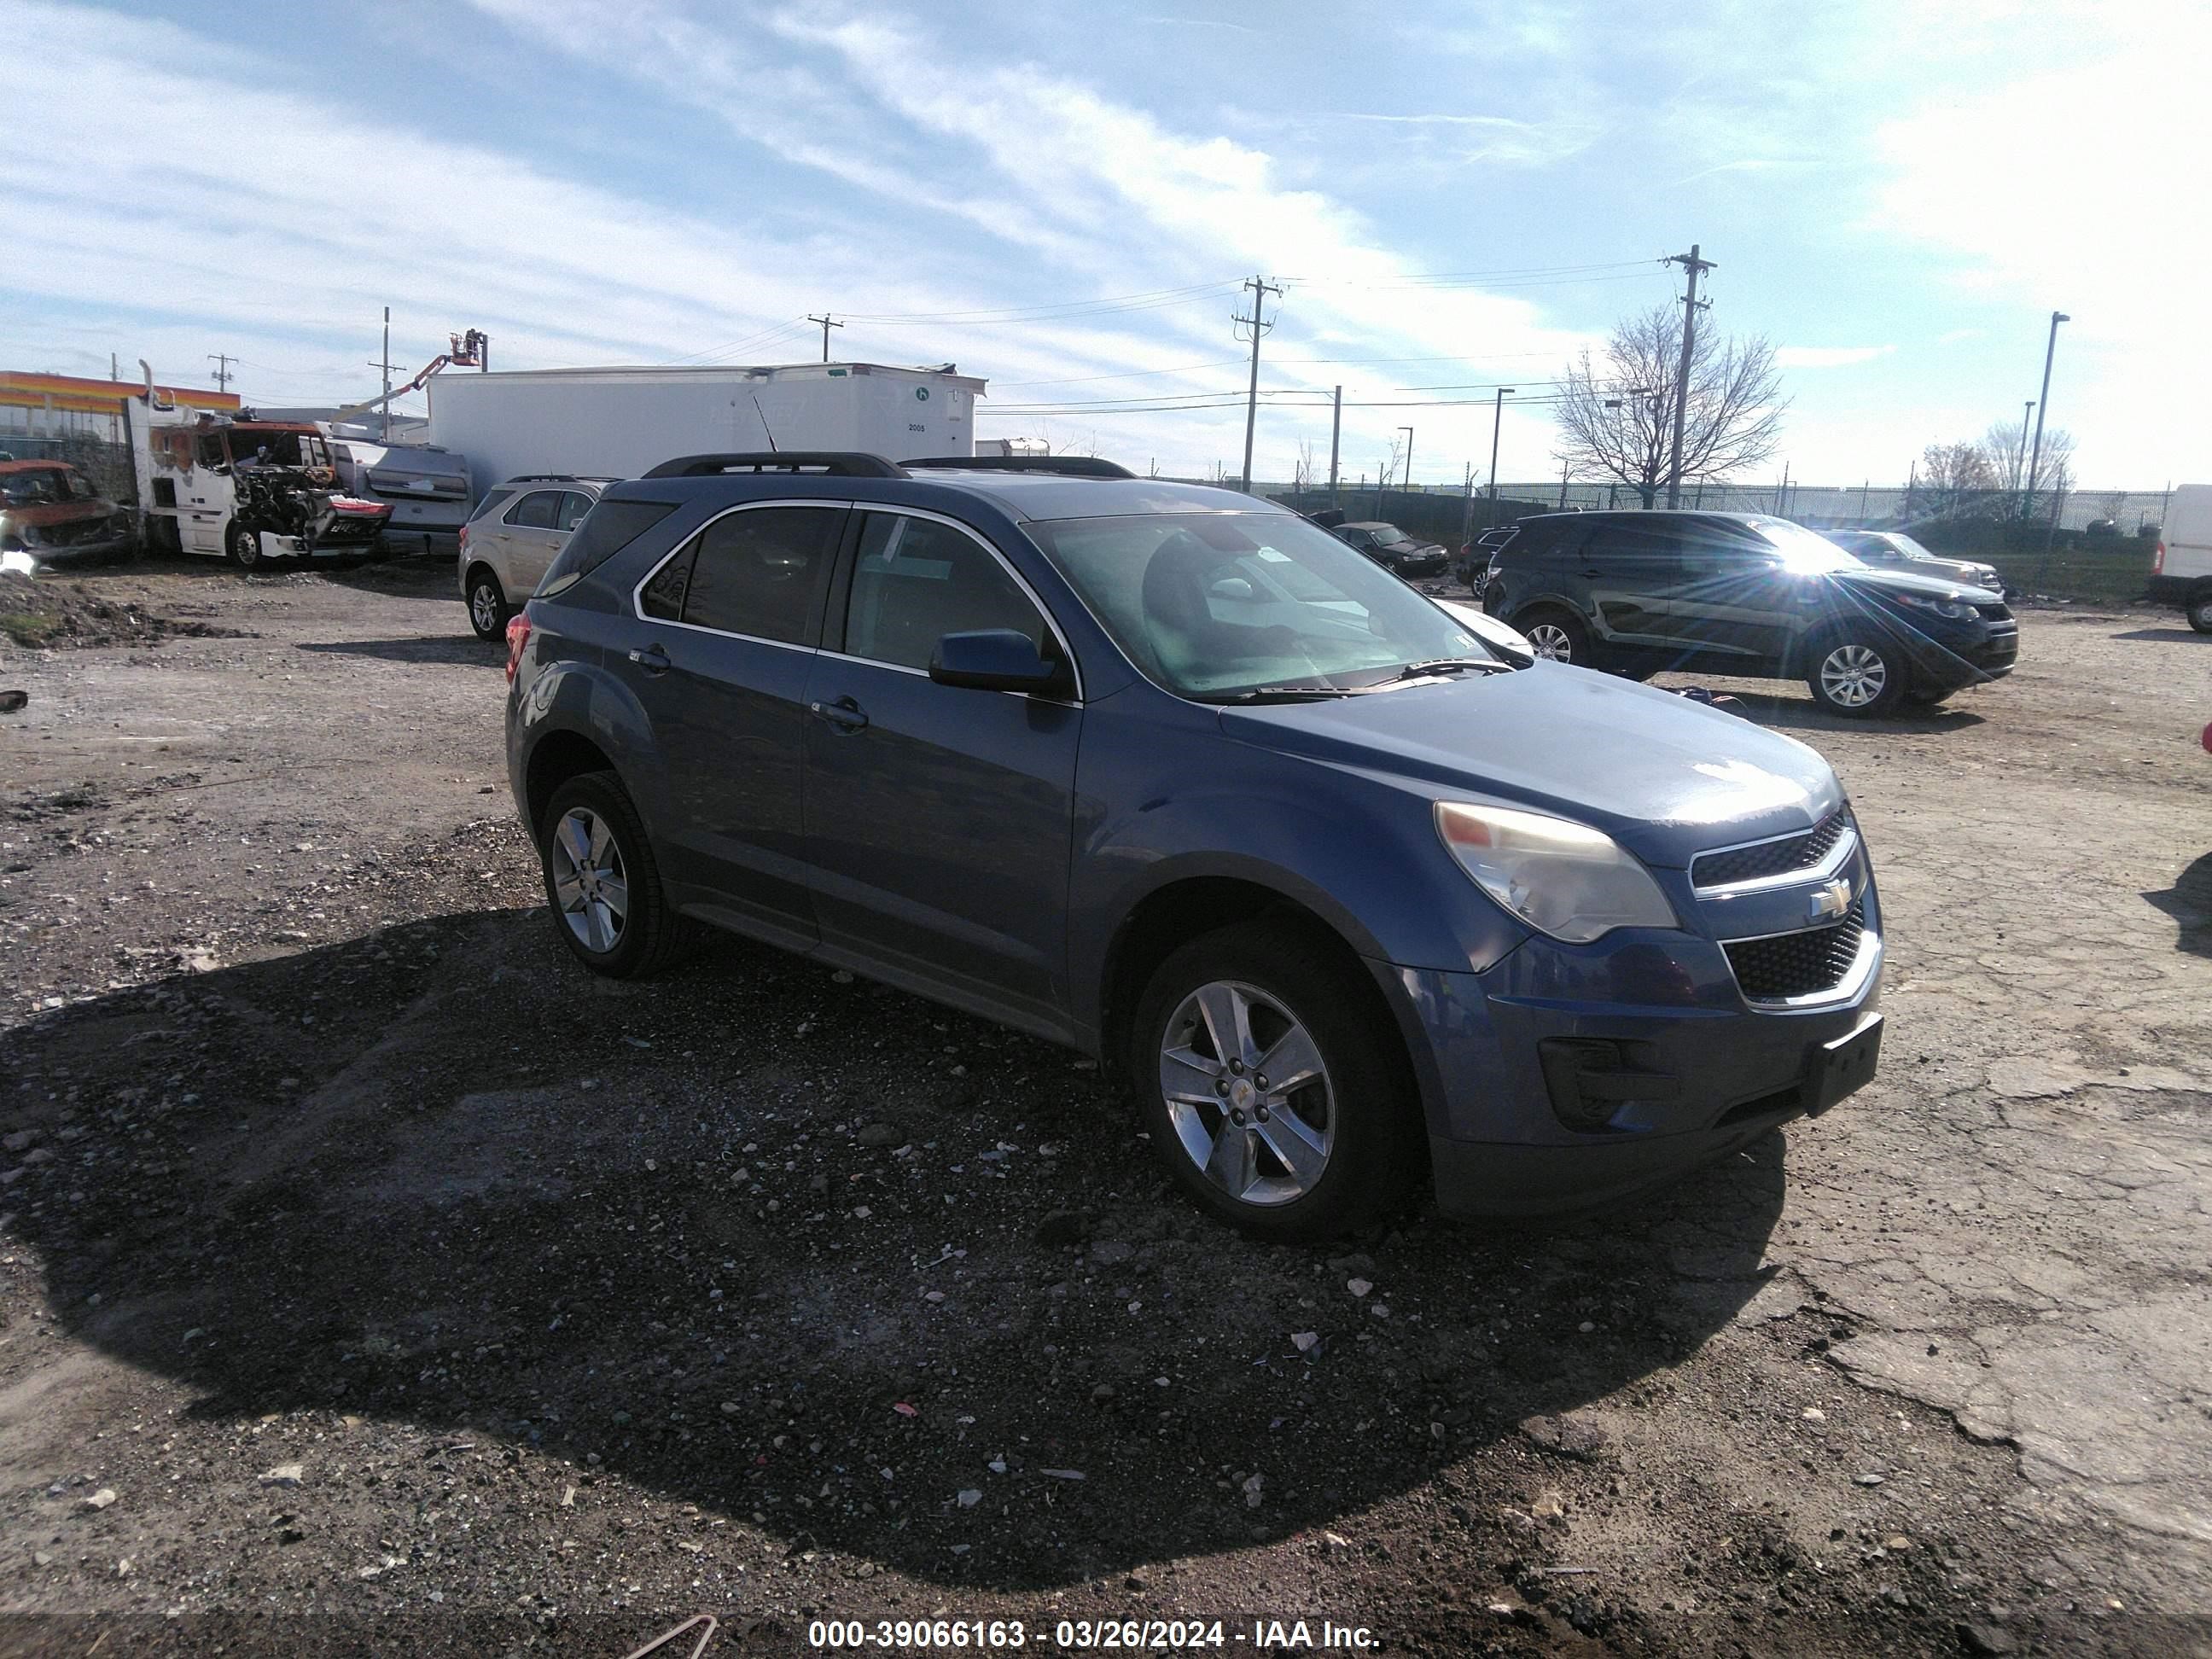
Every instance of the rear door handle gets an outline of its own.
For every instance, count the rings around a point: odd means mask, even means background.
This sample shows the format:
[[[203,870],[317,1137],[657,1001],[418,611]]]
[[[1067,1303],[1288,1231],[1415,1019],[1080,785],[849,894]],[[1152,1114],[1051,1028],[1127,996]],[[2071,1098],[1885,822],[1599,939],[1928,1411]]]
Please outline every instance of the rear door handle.
[[[811,713],[841,732],[852,733],[865,730],[869,723],[867,715],[853,697],[845,696],[833,703],[810,702],[809,708]]]
[[[656,677],[667,672],[672,667],[672,661],[656,642],[642,649],[632,648],[627,653],[629,661],[641,666],[649,675]]]

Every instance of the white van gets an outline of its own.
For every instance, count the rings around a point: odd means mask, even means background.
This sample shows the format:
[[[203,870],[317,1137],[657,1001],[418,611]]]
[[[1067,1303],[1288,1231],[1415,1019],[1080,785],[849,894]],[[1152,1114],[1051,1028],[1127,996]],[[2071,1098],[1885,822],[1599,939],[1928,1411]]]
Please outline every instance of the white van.
[[[2212,635],[2212,484],[2177,485],[2166,508],[2149,586],[2151,599],[2183,607],[2193,629]]]

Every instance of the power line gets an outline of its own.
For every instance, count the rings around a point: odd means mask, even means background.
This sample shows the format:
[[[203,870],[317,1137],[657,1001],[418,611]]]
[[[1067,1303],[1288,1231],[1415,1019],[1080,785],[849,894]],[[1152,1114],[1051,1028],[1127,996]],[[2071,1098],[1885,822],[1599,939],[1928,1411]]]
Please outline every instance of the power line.
[[[823,331],[822,361],[826,364],[830,360],[830,333],[831,329],[844,327],[844,323],[834,320],[827,312],[821,315],[807,314],[806,320],[811,323],[819,323]]]

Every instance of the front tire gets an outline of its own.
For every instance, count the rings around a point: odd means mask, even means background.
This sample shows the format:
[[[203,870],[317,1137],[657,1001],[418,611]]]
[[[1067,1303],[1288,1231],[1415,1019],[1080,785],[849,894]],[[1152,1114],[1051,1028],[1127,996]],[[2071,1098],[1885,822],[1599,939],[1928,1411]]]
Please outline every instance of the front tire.
[[[2199,633],[2212,634],[2212,586],[2193,593],[2186,604],[2185,613],[2191,627]]]
[[[1545,606],[1516,618],[1513,624],[1529,640],[1541,659],[1578,665],[1593,665],[1593,643],[1588,629],[1582,618],[1563,607]]]
[[[480,640],[502,641],[506,626],[513,613],[497,576],[488,567],[476,566],[470,572],[465,603],[472,630]]]
[[[225,542],[227,556],[234,566],[243,571],[250,571],[264,567],[268,562],[261,551],[258,534],[234,519],[226,531]]]
[[[685,933],[663,895],[655,857],[636,811],[613,772],[580,774],[554,791],[540,823],[538,838],[544,889],[559,937],[573,955],[594,973],[617,979],[648,977],[672,962]]]
[[[1815,641],[1811,650],[1806,683],[1814,702],[1827,712],[1849,718],[1873,718],[1890,713],[1907,692],[1909,668],[1896,645],[1865,634],[1832,634]]]
[[[1386,1043],[1391,1029],[1350,968],[1335,963],[1312,933],[1274,921],[1235,925],[1188,943],[1159,966],[1139,1000],[1132,1029],[1129,1068],[1139,1093],[1141,1119],[1177,1185],[1202,1207],[1255,1237],[1287,1243],[1326,1240],[1377,1218],[1406,1195],[1419,1112]]]

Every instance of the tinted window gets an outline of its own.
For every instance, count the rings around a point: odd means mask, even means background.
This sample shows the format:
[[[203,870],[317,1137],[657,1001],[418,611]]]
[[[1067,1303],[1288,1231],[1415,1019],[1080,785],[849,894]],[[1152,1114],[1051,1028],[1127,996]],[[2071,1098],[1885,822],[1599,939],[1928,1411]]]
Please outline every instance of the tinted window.
[[[865,520],[848,604],[844,652],[873,660],[926,671],[939,639],[948,632],[1012,629],[1029,637],[1042,653],[1054,650],[1037,608],[989,551],[966,534],[946,525],[903,516],[871,514]]]
[[[674,502],[611,501],[602,499],[586,517],[550,568],[535,596],[540,599],[553,598],[619,552],[675,510]],[[680,592],[678,608],[664,613],[665,619],[675,620],[680,614]]]
[[[1583,550],[1585,556],[1601,562],[1633,560],[1639,562],[1671,562],[1677,558],[1682,543],[1680,531],[1667,520],[1630,518],[1599,526]]]
[[[489,493],[471,515],[469,522],[473,523],[483,519],[511,501],[515,492],[509,489],[497,489]]]
[[[817,607],[847,514],[841,509],[781,507],[732,512],[709,526],[700,535],[681,619],[687,623],[787,643],[810,643]]]
[[[579,492],[565,492],[562,496],[556,528],[564,532],[574,530],[590,511],[593,503],[592,497]]]
[[[560,491],[539,490],[526,494],[505,516],[504,523],[518,527],[550,529],[554,527],[562,496]]]
[[[640,597],[641,607],[647,616],[667,621],[679,621],[699,544],[695,539],[660,568],[644,586]]]

